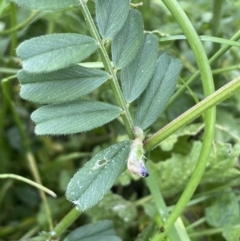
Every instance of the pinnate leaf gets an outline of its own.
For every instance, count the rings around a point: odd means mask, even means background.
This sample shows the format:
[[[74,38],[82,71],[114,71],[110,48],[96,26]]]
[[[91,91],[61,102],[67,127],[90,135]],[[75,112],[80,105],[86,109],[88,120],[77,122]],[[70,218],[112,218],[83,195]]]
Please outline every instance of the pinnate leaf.
[[[68,8],[74,6],[79,6],[79,0],[53,0],[49,1],[43,0],[9,0],[25,8],[27,8],[33,10],[58,10]]]
[[[130,151],[131,141],[128,140],[115,144],[104,150],[100,152],[95,156],[80,169],[74,176],[69,183],[67,188],[66,195],[67,199],[75,204],[79,209],[83,211],[95,205],[100,200],[101,200],[108,190],[112,187],[119,175],[123,172],[126,167],[126,161]]]
[[[96,0],[96,19],[99,31],[103,38],[108,39],[113,37],[122,27],[127,18],[129,10],[129,0],[113,0],[109,1],[105,0]]]
[[[35,133],[41,135],[51,134],[55,135],[66,134],[71,134],[90,130],[103,125],[109,122],[114,119],[120,115],[122,111],[119,107],[101,102],[97,101],[87,100],[79,100],[75,101],[59,104],[54,104],[41,107],[32,113],[31,118],[36,124]]]
[[[144,129],[145,129],[149,126],[159,117],[166,107],[168,102],[174,91],[182,66],[181,62],[177,59],[173,58],[166,54],[162,54],[157,61],[156,69],[146,89],[141,96],[137,107],[136,116],[136,125]]]
[[[156,64],[158,52],[158,38],[151,34],[146,34],[143,41],[141,46],[136,56],[131,63],[124,67],[121,72],[121,80],[123,93],[125,98],[129,103],[133,101],[140,96],[140,95],[144,90],[148,84],[153,74]]]
[[[143,37],[143,31],[144,29],[142,17],[140,12],[136,10],[132,9],[129,12],[127,19],[124,25],[120,31],[114,36],[112,44],[112,59],[114,66],[120,69],[127,65],[127,64],[131,62],[136,55],[141,45]]]
[[[17,49],[16,53],[22,60],[23,69],[29,72],[38,73],[48,72],[53,71],[70,66],[71,65],[79,62],[85,59],[97,50],[97,43],[93,38],[86,36],[78,34],[68,33],[64,34],[54,34],[37,37],[31,39],[21,43]]]
[[[35,102],[42,103],[58,103],[70,101],[74,100],[78,98],[91,92],[105,82],[109,77],[108,73],[104,71],[88,68],[76,65],[74,65],[65,69],[61,69],[53,72],[48,73],[36,74],[32,74],[23,70],[19,71],[17,76],[21,83],[21,87],[20,96],[25,99]]]
[[[116,235],[116,234],[113,228],[113,225],[111,221],[107,220],[104,220],[100,221],[82,226],[76,229],[69,234],[64,240],[65,241],[91,241],[106,240],[110,240],[110,238],[114,238],[112,240],[120,241],[120,239],[114,235]]]

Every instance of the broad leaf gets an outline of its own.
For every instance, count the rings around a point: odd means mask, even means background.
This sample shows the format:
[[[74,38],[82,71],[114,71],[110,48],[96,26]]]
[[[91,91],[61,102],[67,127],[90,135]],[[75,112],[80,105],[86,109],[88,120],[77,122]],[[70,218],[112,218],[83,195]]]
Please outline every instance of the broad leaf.
[[[113,225],[111,221],[107,220],[104,220],[85,225],[78,228],[71,232],[64,240],[65,241],[97,241],[99,240],[103,241],[107,240],[112,241],[110,240],[116,241],[120,241],[120,239],[114,235],[116,235],[116,234],[113,228]]]
[[[210,207],[206,208],[206,219],[209,224],[215,227],[221,227],[229,225],[234,225],[239,224],[240,220],[239,215],[239,210],[238,199],[234,193],[231,189],[226,189],[225,192],[221,192],[217,194],[217,198],[214,199],[214,202]]]
[[[101,200],[108,190],[112,187],[119,175],[123,172],[126,167],[126,161],[129,154],[130,149],[131,141],[124,141],[117,144],[113,145],[106,149],[100,152],[95,156],[80,169],[73,177],[68,185],[66,195],[67,199],[75,204],[79,209],[83,211],[95,205],[100,200]]]
[[[109,1],[105,0],[96,0],[96,18],[99,31],[103,38],[108,39],[113,37],[122,27],[127,18],[129,10],[129,0],[113,0]]]
[[[16,52],[18,56],[22,59],[23,69],[29,72],[38,73],[48,72],[56,70],[67,67],[71,65],[79,62],[85,59],[94,52],[96,51],[97,47],[97,43],[93,38],[78,34],[68,33],[66,34],[54,34],[37,37],[26,41],[19,45]]]
[[[240,232],[239,225],[234,226],[236,227],[232,226],[228,225],[230,226],[225,226],[223,229],[222,236],[223,234],[223,236],[226,240],[227,241],[239,241],[240,237]]]
[[[114,119],[120,115],[122,111],[119,107],[97,101],[85,100],[79,100],[77,101],[68,102],[66,103],[49,105],[41,107],[32,113],[31,118],[36,124],[35,132],[39,135],[53,134],[54,135],[67,134],[71,134],[90,130],[103,125],[109,122]]]
[[[127,19],[124,25],[120,31],[114,36],[112,44],[112,59],[114,66],[120,69],[127,65],[127,64],[131,62],[136,55],[141,45],[143,37],[143,31],[144,29],[142,17],[140,12],[136,10],[132,9],[129,12]]]
[[[121,74],[121,80],[123,93],[125,98],[129,103],[133,101],[140,96],[140,95],[144,90],[148,84],[153,74],[156,64],[158,52],[158,38],[151,34],[147,34],[144,38],[142,45],[133,61],[122,69]]]
[[[53,0],[49,1],[43,0],[9,0],[23,7],[33,10],[58,10],[68,8],[74,6],[79,6],[79,0]]]
[[[154,74],[147,87],[140,98],[137,108],[136,113],[136,125],[144,129],[145,129],[149,126],[159,117],[166,107],[168,102],[174,91],[178,78],[182,66],[179,60],[171,57],[166,54],[162,54],[157,61],[157,65]]]
[[[17,76],[20,81],[21,85],[21,89],[20,94],[22,98],[32,101],[40,103],[58,103],[70,101],[78,98],[91,92],[105,82],[109,77],[108,73],[103,71],[74,65],[67,68],[48,73],[38,74],[32,74],[23,70],[19,71]]]

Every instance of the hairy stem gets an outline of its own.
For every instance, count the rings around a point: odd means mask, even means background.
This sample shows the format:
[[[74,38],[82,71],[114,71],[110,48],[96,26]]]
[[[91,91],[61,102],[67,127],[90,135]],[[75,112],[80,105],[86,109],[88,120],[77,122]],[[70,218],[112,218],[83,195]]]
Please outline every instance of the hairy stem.
[[[82,12],[85,18],[86,22],[93,37],[98,42],[99,46],[99,52],[105,68],[111,75],[112,77],[111,82],[112,88],[117,104],[122,108],[124,112],[122,116],[123,120],[125,126],[130,139],[134,139],[133,128],[133,121],[130,114],[127,104],[124,98],[117,78],[116,73],[113,68],[110,60],[104,45],[104,41],[101,38],[95,25],[91,15],[87,6],[87,5],[84,0],[80,0],[80,3],[82,8]]]

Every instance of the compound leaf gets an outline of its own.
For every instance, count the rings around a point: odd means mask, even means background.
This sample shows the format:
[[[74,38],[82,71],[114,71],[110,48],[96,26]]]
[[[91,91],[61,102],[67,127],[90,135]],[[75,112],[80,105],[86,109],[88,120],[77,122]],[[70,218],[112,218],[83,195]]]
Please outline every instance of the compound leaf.
[[[129,10],[129,0],[120,0],[122,1],[116,0],[107,1],[105,0],[96,0],[96,19],[99,31],[103,38],[108,39],[113,37],[122,27],[127,18]]]
[[[131,63],[124,67],[121,72],[121,80],[123,93],[126,100],[130,103],[140,96],[140,95],[144,90],[148,84],[153,74],[156,64],[158,52],[158,38],[151,34],[146,34],[143,41],[141,46],[136,56]]]
[[[114,238],[110,240],[113,240],[120,241],[120,239],[114,235],[116,235],[116,234],[113,228],[113,226],[112,221],[107,220],[104,220],[100,221],[82,226],[76,229],[69,234],[64,240],[65,241],[92,241],[105,240],[109,240],[111,239],[109,238]]]
[[[53,0],[49,1],[43,0],[11,0],[9,1],[13,2],[22,7],[33,10],[56,10],[65,9],[74,6],[79,6],[79,0]]]
[[[177,59],[175,59],[166,54],[162,54],[157,61],[156,69],[146,89],[141,96],[137,107],[136,114],[136,125],[144,129],[145,129],[153,123],[165,109],[169,100],[173,93],[178,79],[179,74],[181,70],[182,66],[181,62]]]
[[[67,188],[66,195],[67,199],[75,204],[79,209],[83,211],[95,205],[100,200],[101,200],[108,190],[112,187],[119,175],[123,172],[126,167],[126,161],[129,154],[130,149],[131,141],[127,140],[129,141],[124,141],[117,144],[113,145],[106,149],[100,152],[95,156],[80,169],[74,176],[69,183]]]
[[[104,71],[88,68],[76,65],[74,65],[65,69],[61,69],[53,72],[48,73],[36,74],[32,74],[23,70],[18,72],[17,76],[20,81],[21,85],[21,89],[20,94],[23,99],[29,100],[34,102],[43,103],[58,103],[70,101],[74,100],[78,98],[91,92],[105,82],[109,77],[108,73]]]
[[[71,134],[90,130],[103,125],[109,122],[114,119],[120,115],[122,111],[119,107],[101,102],[97,101],[87,100],[79,100],[75,101],[59,104],[54,104],[41,107],[32,113],[31,118],[36,124],[35,132],[40,135],[51,134],[55,135],[66,134]]]
[[[53,71],[70,66],[71,64],[75,64],[85,59],[97,50],[97,43],[93,38],[86,36],[78,34],[69,33],[65,34],[62,34],[54,34],[37,37],[26,41],[20,44],[16,51],[17,55],[22,59],[23,70],[24,69],[29,72],[36,73],[40,73]]]
[[[136,10],[132,9],[129,12],[127,19],[124,25],[120,31],[114,36],[112,44],[112,59],[114,66],[120,69],[127,65],[127,64],[131,62],[136,55],[141,45],[143,37],[143,31],[144,29],[142,17],[140,12]]]

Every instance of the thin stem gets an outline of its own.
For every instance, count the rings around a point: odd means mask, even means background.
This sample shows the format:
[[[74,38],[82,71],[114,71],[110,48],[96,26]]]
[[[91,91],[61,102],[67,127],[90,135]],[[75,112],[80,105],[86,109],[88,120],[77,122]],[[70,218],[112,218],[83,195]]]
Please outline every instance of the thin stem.
[[[39,15],[40,11],[35,11],[28,17],[30,18],[28,18],[19,24],[7,30],[1,31],[0,32],[0,36],[5,35],[7,35],[20,30],[29,24]]]
[[[232,95],[237,91],[240,89],[240,77],[238,77],[233,80],[219,89],[211,95],[207,97],[203,100],[175,119],[167,125],[153,135],[145,141],[144,148],[146,151],[150,151],[152,149],[156,148],[159,144],[159,143],[178,130],[195,119],[214,106],[215,106]]]
[[[82,12],[85,18],[86,22],[93,37],[97,42],[99,45],[99,52],[105,68],[111,75],[112,77],[111,82],[114,95],[116,99],[117,104],[123,109],[123,113],[122,115],[123,121],[130,139],[134,139],[133,126],[133,121],[131,116],[126,102],[124,98],[117,78],[116,73],[113,68],[110,60],[106,50],[104,46],[104,42],[101,38],[95,25],[93,20],[86,3],[84,0],[80,0],[80,3],[82,8]]]
[[[2,85],[4,93],[12,112],[12,114],[16,123],[18,127],[23,141],[23,145],[25,149],[26,153],[25,155],[28,162],[29,167],[34,179],[38,184],[42,185],[41,179],[38,171],[36,161],[34,157],[31,152],[30,144],[18,113],[17,113],[13,102],[8,91],[7,85],[9,80],[16,78],[15,74],[14,76],[9,77],[2,80]],[[51,212],[47,201],[45,193],[41,190],[39,190],[39,192],[40,196],[43,201],[43,204],[46,212],[49,225],[49,229],[51,230],[53,229],[53,225]]]
[[[57,225],[54,229],[52,233],[52,236],[57,237],[58,237],[73,223],[80,215],[81,214],[79,210],[78,211],[76,207],[74,208],[69,212],[68,213]]]
[[[235,70],[239,70],[240,69],[240,65],[238,64],[239,65],[235,65],[223,68],[220,68],[212,70],[212,74],[215,75],[222,73],[229,72]]]
[[[213,0],[213,4],[212,9],[213,15],[211,23],[212,25],[212,34],[213,36],[218,37],[220,33],[220,27],[222,12],[222,7],[224,0]],[[214,53],[219,49],[220,45],[221,44],[215,43],[213,43],[213,48],[212,52]]]
[[[169,216],[164,226],[164,230],[161,234],[157,234],[153,237],[153,241],[162,240],[169,231],[177,219],[183,211],[193,194],[200,181],[205,169],[206,164],[211,150],[211,144],[213,140],[214,136],[214,131],[216,115],[215,108],[211,108],[213,109],[207,111],[204,118],[205,122],[205,129],[202,148],[200,153],[196,167],[184,191],[174,209]],[[193,51],[198,65],[201,73],[202,79],[203,88],[205,96],[207,96],[214,92],[214,87],[213,80],[210,67],[208,63],[208,60],[201,42],[196,32],[188,18],[176,0],[162,0],[163,2],[175,18],[178,23],[182,29]],[[175,122],[177,127],[178,123]],[[187,115],[186,119],[189,117]]]
[[[211,65],[213,64],[229,50],[232,46],[228,45],[225,45],[215,54],[209,59],[209,64]],[[172,97],[169,102],[168,106],[170,106],[174,101],[178,99],[178,97],[186,91],[186,86],[182,86]],[[190,77],[186,83],[189,86],[197,80],[200,76],[200,71],[198,70],[191,78]],[[230,40],[234,41],[238,41],[240,38],[240,29]]]
[[[14,55],[17,44],[17,34],[16,32],[12,32],[11,35],[11,42],[10,55],[12,56]],[[14,28],[17,24],[16,13],[17,15],[16,11],[16,7],[14,3],[10,3],[11,13],[11,24],[13,27]]]
[[[146,180],[145,178],[148,187],[150,191],[154,202],[156,206],[159,217],[161,220],[161,227],[167,219],[169,215],[168,209],[167,207],[160,191],[157,183],[156,182],[156,178],[154,177],[154,173],[148,161],[146,164],[149,174],[149,176]],[[180,235],[179,235],[176,223],[175,224],[172,228],[171,226],[170,232],[167,235],[170,241],[181,241]],[[189,240],[189,238],[187,237],[185,237],[185,241]]]
[[[33,181],[31,181],[31,180],[18,175],[12,174],[0,174],[0,179],[9,178],[18,180],[28,183],[28,184],[33,186],[45,192],[54,197],[58,197],[57,196],[54,192],[47,188]]]

